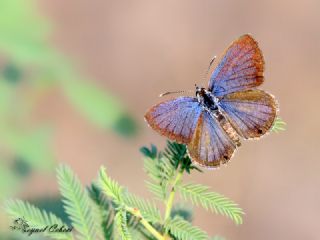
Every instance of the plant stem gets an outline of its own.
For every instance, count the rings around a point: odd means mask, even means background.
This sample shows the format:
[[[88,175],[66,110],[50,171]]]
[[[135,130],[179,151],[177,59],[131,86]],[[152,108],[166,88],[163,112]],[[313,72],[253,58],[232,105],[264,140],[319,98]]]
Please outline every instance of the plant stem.
[[[139,219],[140,219],[140,223],[158,240],[165,240],[165,237],[160,234],[149,222],[145,220],[141,214],[140,210],[136,208],[126,207],[125,209],[133,215]]]
[[[184,169],[180,169],[172,185],[172,187],[170,193],[170,194],[166,203],[166,207],[165,214],[164,223],[168,218],[169,220],[171,212],[173,205],[176,189],[176,186],[177,184],[181,179],[183,175]],[[171,239],[169,238],[171,237],[167,234],[169,233],[165,233],[164,239],[167,240]]]
[[[169,197],[166,203],[166,207],[165,216],[164,220],[166,221],[170,216],[172,208],[175,195],[176,189],[175,190],[176,185],[181,179],[183,174],[183,170],[179,170],[179,171],[172,185],[172,189],[171,189]]]

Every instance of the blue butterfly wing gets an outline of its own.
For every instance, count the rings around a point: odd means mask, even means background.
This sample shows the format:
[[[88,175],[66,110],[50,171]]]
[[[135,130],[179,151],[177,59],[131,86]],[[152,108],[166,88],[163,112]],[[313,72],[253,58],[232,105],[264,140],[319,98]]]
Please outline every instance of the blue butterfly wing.
[[[192,139],[190,143],[187,145],[189,154],[193,161],[204,167],[213,168],[220,166],[220,164],[226,163],[232,156],[234,152],[237,147],[237,143],[232,138],[227,130],[221,122],[224,119],[222,115],[215,115],[211,114],[204,110],[201,114]]]
[[[262,136],[271,128],[276,116],[277,108],[275,100],[271,95],[255,88],[263,83],[264,59],[256,41],[249,35],[244,35],[232,43],[223,56],[222,59],[214,71],[209,82],[209,89],[214,95],[220,99],[219,105],[232,126],[236,130],[238,134],[246,139],[254,138]]]
[[[277,105],[274,97],[267,93],[261,90],[256,89],[252,90],[248,90],[239,92],[231,93],[223,97],[220,101],[219,105],[222,110],[232,126],[237,132],[241,136],[246,139],[255,138],[259,137],[265,134],[271,128],[276,117],[277,111]]]
[[[216,97],[220,97],[229,93],[246,90],[252,88],[256,87],[262,84],[263,80],[264,62],[263,57],[261,51],[258,46],[257,42],[249,35],[243,35],[238,39],[231,44],[230,46],[225,52],[220,62],[213,72],[211,77],[209,83],[208,89],[213,92]]]
[[[162,102],[154,106],[145,114],[145,118],[149,125],[156,131],[172,140],[174,140],[180,143],[186,143],[186,144],[190,142],[199,118],[202,109],[198,102],[196,98],[188,97],[179,97],[174,99]]]

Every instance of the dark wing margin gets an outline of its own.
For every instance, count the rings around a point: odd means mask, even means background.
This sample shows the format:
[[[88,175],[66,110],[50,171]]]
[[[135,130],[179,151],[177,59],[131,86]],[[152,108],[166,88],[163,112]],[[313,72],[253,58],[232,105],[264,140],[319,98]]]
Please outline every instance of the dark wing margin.
[[[273,124],[277,114],[277,104],[273,96],[261,90],[256,89],[252,90],[248,90],[239,92],[231,93],[223,97],[220,101],[220,106],[222,110],[232,126],[238,133],[241,136],[246,139],[257,138],[267,133],[271,128]]]
[[[264,67],[264,61],[262,53],[258,46],[257,42],[249,35],[247,34],[242,36],[233,42],[225,52],[222,57],[217,67],[215,68],[209,81],[208,89],[213,92],[214,96],[220,97],[226,94],[238,91],[241,91],[256,87],[262,84],[264,79],[263,75]]]
[[[202,110],[196,98],[188,97],[179,97],[174,99],[163,102],[156,105],[149,109],[145,115],[145,119],[152,128],[159,133],[167,137],[180,143],[188,144],[191,140],[201,112]]]

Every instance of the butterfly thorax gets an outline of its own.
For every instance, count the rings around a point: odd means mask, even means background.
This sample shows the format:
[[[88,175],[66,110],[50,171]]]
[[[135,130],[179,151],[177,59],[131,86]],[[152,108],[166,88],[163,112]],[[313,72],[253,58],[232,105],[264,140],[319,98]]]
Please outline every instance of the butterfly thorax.
[[[199,104],[200,104],[205,108],[211,111],[218,111],[218,105],[219,99],[217,98],[210,92],[204,88],[202,88],[196,87],[196,94]]]

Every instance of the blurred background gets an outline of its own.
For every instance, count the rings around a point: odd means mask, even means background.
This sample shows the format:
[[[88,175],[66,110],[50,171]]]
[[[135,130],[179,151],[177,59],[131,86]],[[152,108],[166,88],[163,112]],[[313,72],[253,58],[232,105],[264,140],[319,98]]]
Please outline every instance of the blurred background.
[[[60,162],[70,165],[85,185],[95,178],[99,165],[106,165],[111,176],[137,194],[150,196],[144,186],[143,162],[138,149],[143,145],[155,144],[160,147],[164,146],[166,140],[144,124],[143,115],[150,106],[158,102],[160,93],[172,90],[193,90],[195,84],[206,86],[207,82],[203,76],[211,57],[219,54],[235,39],[245,33],[251,33],[259,43],[266,61],[266,80],[263,88],[276,96],[280,104],[280,115],[287,124],[287,130],[278,134],[273,133],[258,141],[245,142],[228,166],[217,170],[189,176],[191,180],[211,186],[213,190],[225,195],[239,203],[246,213],[243,226],[235,226],[230,220],[195,208],[195,223],[203,228],[212,235],[218,234],[229,239],[305,239],[312,240],[320,239],[319,227],[320,195],[319,126],[320,114],[318,110],[320,83],[319,79],[320,51],[320,2],[316,0],[297,1],[203,0],[152,1],[148,0],[124,1],[44,0],[40,1],[22,0],[0,0],[0,201],[13,197],[23,198],[56,211],[61,211],[54,167]],[[0,239],[9,239],[8,220],[4,212],[0,210]]]

